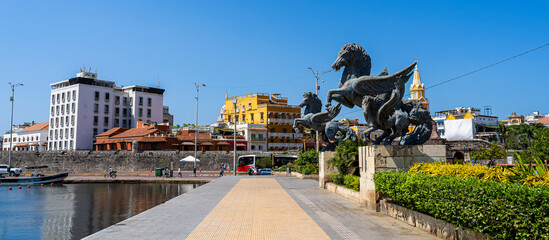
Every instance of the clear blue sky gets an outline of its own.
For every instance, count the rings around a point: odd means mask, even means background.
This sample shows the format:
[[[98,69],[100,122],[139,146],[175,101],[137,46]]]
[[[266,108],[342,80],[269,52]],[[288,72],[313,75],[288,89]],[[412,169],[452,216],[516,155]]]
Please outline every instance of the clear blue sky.
[[[16,90],[15,123],[26,121],[48,122],[50,83],[73,77],[82,66],[98,68],[99,79],[114,81],[119,85],[133,84],[155,86],[158,78],[161,87],[166,89],[164,102],[175,116],[176,123],[193,123],[195,111],[195,82],[205,83],[207,87],[201,88],[199,124],[212,123],[217,119],[226,91],[230,96],[256,92],[279,93],[289,98],[290,104],[298,104],[304,91],[314,91],[314,79],[307,67],[322,70],[329,69],[341,46],[349,42],[360,43],[372,57],[372,73],[379,73],[385,66],[392,72],[399,70],[418,58],[421,77],[427,87],[544,44],[549,43],[549,1],[389,1],[357,1],[344,3],[340,1],[229,1],[3,1],[0,6],[0,83],[4,84],[0,106],[0,130],[9,130],[9,81],[26,84]],[[504,119],[512,112],[527,114],[537,110],[548,113],[548,84],[549,46],[486,70],[428,90],[426,94],[431,104],[431,112],[462,106],[482,107],[491,104],[494,114]],[[321,84],[320,97],[324,101],[328,89],[336,88],[341,72],[324,74],[325,82]],[[341,110],[344,117],[363,119],[356,108]]]

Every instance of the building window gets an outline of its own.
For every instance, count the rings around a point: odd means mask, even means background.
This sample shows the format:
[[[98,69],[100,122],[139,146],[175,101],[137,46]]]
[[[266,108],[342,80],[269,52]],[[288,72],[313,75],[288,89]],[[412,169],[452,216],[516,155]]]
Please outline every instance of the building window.
[[[116,107],[115,110],[115,116],[119,116],[120,108]]]
[[[51,116],[54,116],[55,110],[53,106],[51,108]]]
[[[127,104],[127,99],[128,101],[127,97],[123,97],[123,105],[126,106]]]
[[[118,105],[119,105],[120,101],[120,97],[119,96],[115,96],[115,104]]]
[[[73,90],[72,96],[73,100],[76,100],[76,90]]]
[[[74,128],[71,128],[70,132],[71,136],[71,138],[74,138]],[[72,145],[72,144],[71,143],[71,145]]]
[[[75,120],[74,122],[75,117],[73,114],[71,117],[71,125],[74,126],[75,122]]]
[[[56,99],[58,104],[60,101],[60,95],[58,94],[56,94]]]
[[[110,98],[110,93],[105,93],[105,102],[109,102]]]
[[[52,97],[52,104],[55,104],[55,95],[50,96]]]
[[[114,127],[119,127],[119,119],[117,118],[115,118],[114,123]]]
[[[123,108],[123,117],[127,117],[127,109],[125,108]]]
[[[252,114],[254,113],[250,114],[250,119],[253,123],[254,119],[254,114]]]
[[[142,117],[143,113],[143,109],[141,108],[139,108],[138,112],[138,116],[141,117]]]
[[[107,126],[108,124],[109,118],[108,117],[104,117],[104,126]]]
[[[127,121],[125,119],[123,120],[122,121],[122,127],[125,128],[127,127],[126,123],[127,125]]]
[[[56,106],[56,115],[59,115],[59,106]]]
[[[65,129],[65,138],[68,138],[69,129]]]
[[[128,121],[128,128],[131,128],[132,126],[132,121],[130,118]]]
[[[98,125],[98,116],[94,116],[93,125]]]
[[[98,104],[96,104],[98,103],[94,104],[94,113],[98,113]]]
[[[108,131],[108,129],[103,129],[103,133],[104,132]]]
[[[72,113],[75,113],[75,103],[72,103],[72,108],[71,106]]]
[[[147,109],[147,117],[149,117],[150,119],[151,115],[151,109]]]
[[[109,105],[105,105],[104,108],[104,113],[107,114],[109,113]]]
[[[97,128],[93,128],[93,136],[95,137],[97,135],[98,129]]]
[[[61,114],[63,115],[64,114],[64,110],[65,106],[63,105],[61,105]]]
[[[138,102],[139,106],[141,106],[143,105],[143,97],[139,97],[139,104]]]
[[[260,120],[263,120],[264,118],[264,113],[260,113]]]
[[[152,106],[152,99],[150,98],[146,99],[148,100],[148,105],[149,107]]]
[[[66,126],[69,126],[69,116],[66,116],[65,119],[66,119],[65,124],[66,122]]]
[[[235,117],[235,122],[238,122],[239,120],[239,116],[237,114]]]
[[[67,101],[70,101],[71,97],[71,92],[69,92],[71,91],[67,92]]]
[[[95,91],[95,100],[98,101],[99,99],[99,95],[100,95],[98,91]]]
[[[62,96],[62,101],[64,104],[65,100],[65,94],[63,91]]]

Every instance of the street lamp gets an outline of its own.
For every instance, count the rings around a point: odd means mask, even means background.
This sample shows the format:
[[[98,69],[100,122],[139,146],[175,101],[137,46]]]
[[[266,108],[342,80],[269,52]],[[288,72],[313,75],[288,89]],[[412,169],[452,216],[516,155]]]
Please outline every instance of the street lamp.
[[[318,97],[318,92],[319,88],[318,83],[318,71],[316,74],[314,71],[311,67],[308,67],[313,73],[315,77],[315,93]],[[319,143],[318,132],[319,131],[315,130],[315,136],[316,148],[316,152],[320,151],[319,150]]]
[[[8,175],[10,174],[11,162],[12,150],[13,136],[12,138],[13,132],[13,117],[14,97],[14,91],[17,86],[24,86],[23,84],[19,83],[13,84],[10,82],[7,83],[10,85],[12,93],[10,98],[11,104],[11,111],[10,130],[10,136],[9,143],[10,141],[9,151],[9,155],[8,159],[9,159],[7,171],[8,171]]]
[[[196,176],[196,170],[197,152],[197,146],[198,128],[198,106],[199,94],[199,90],[200,86],[206,87],[206,85],[204,84],[200,84],[194,83],[197,92],[196,97],[196,108],[195,135],[195,143],[194,156],[193,171],[195,178]]]
[[[233,136],[234,140],[233,145],[233,151],[234,153],[233,160],[234,176],[238,175],[236,173],[237,169],[236,164],[236,149],[237,151],[236,144],[236,138],[237,130],[236,132],[237,127],[236,122],[236,117],[237,101],[236,97],[233,98],[234,112],[234,132]]]

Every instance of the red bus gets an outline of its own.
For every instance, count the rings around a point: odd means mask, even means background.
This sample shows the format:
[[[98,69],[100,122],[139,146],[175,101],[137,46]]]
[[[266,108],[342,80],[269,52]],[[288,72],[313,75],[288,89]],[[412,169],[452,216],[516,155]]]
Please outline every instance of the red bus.
[[[255,155],[246,155],[238,157],[238,163],[237,172],[246,172],[250,173],[252,171],[257,171],[256,162],[257,160],[263,158],[269,158],[273,159],[273,170],[289,163],[293,164],[297,157],[296,155],[271,154],[259,154]]]

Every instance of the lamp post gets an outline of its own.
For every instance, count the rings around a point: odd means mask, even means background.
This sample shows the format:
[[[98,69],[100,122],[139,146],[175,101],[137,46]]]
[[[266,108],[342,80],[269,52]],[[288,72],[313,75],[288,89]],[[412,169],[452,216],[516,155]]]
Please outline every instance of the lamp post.
[[[236,176],[237,169],[236,162],[236,152],[237,148],[236,143],[237,125],[236,120],[237,100],[235,96],[233,99],[234,111],[234,132],[233,136],[234,140],[233,145],[233,160],[234,176]]]
[[[318,71],[316,74],[311,67],[308,67],[313,73],[315,77],[315,93],[318,97],[318,92],[319,88],[318,83]],[[315,132],[316,152],[320,151],[319,150],[319,143],[318,132],[316,129]]]
[[[13,132],[13,118],[14,98],[14,91],[17,86],[24,86],[23,84],[19,83],[13,84],[10,82],[7,83],[10,85],[12,93],[11,94],[10,100],[11,102],[11,111],[10,130],[10,137],[9,141],[10,143],[9,150],[8,165],[7,172],[8,170],[8,175],[10,174],[11,162],[12,150],[13,136],[12,138]]]
[[[195,178],[196,176],[196,169],[197,151],[197,146],[198,128],[198,106],[199,94],[199,90],[200,86],[206,87],[205,86],[207,85],[203,84],[200,84],[194,83],[197,92],[196,97],[196,110],[195,129],[195,145],[194,152],[193,171]]]

